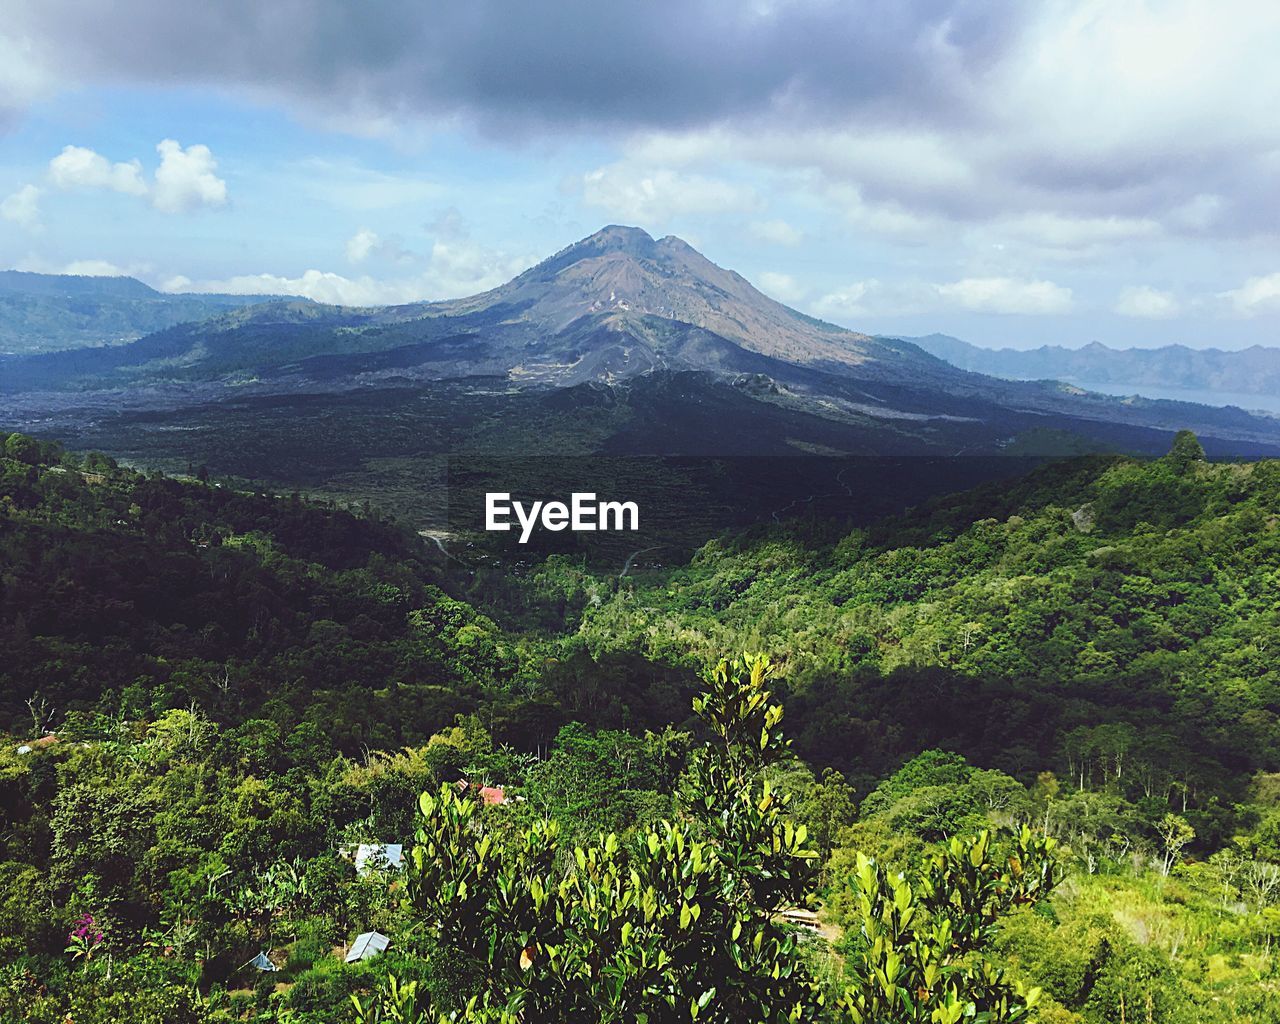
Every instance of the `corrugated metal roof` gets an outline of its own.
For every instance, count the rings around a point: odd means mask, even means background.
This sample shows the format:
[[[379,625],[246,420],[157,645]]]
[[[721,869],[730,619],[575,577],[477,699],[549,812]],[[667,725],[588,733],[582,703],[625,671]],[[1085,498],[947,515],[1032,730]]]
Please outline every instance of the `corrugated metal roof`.
[[[351,963],[370,958],[383,952],[389,945],[389,938],[375,931],[361,934],[354,940],[344,962]]]
[[[399,869],[403,862],[403,844],[360,844],[355,848],[354,861],[357,872],[363,874],[370,870],[378,868],[390,868]]]

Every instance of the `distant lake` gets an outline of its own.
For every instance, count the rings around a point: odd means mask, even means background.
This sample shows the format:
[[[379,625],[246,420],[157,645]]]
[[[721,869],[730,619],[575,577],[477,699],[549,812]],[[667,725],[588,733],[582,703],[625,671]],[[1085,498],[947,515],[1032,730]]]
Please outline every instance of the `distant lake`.
[[[1127,397],[1133,395],[1139,395],[1146,398],[1190,402],[1219,407],[1231,405],[1252,411],[1264,411],[1280,416],[1280,396],[1272,395],[1249,394],[1199,389],[1156,386],[1145,384],[1100,383],[1072,380],[1072,384],[1088,390],[1108,395]]]

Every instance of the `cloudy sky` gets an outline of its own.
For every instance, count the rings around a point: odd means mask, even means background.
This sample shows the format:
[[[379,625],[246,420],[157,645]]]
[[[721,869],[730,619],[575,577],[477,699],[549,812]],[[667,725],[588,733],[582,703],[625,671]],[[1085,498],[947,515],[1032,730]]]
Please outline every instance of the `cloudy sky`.
[[[375,303],[458,296],[487,288],[608,222],[638,224],[656,235],[677,234],[781,300],[832,321],[877,333],[948,332],[982,344],[1280,345],[1280,5],[1271,0],[1043,0],[645,0],[423,4],[418,0],[225,0],[202,8],[165,0],[6,0],[0,31],[0,266],[51,272],[130,273],[165,289],[293,292],[332,302]]]

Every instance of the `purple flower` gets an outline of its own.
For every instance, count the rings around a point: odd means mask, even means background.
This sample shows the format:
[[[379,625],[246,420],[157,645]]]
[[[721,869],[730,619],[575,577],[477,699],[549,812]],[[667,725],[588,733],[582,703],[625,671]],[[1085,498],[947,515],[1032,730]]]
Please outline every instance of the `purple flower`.
[[[75,920],[76,927],[67,935],[68,949],[75,956],[83,955],[87,958],[97,946],[103,941],[104,935],[102,931],[95,928],[95,920],[92,914],[84,914]]]

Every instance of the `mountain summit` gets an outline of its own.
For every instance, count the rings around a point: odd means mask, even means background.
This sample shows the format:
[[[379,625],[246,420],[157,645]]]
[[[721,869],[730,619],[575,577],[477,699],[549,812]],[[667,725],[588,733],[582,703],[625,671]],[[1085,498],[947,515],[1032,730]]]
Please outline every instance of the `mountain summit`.
[[[751,353],[810,366],[848,370],[878,358],[899,361],[909,354],[912,362],[932,362],[924,354],[812,319],[767,297],[736,272],[720,268],[676,235],[655,239],[639,227],[611,225],[571,245],[496,289],[443,307],[453,316],[498,308],[509,309],[515,317],[554,335],[602,329],[635,335],[637,342],[654,343],[655,335],[670,331],[654,321],[671,321],[715,335]],[[686,362],[674,352],[664,352],[678,363]]]

